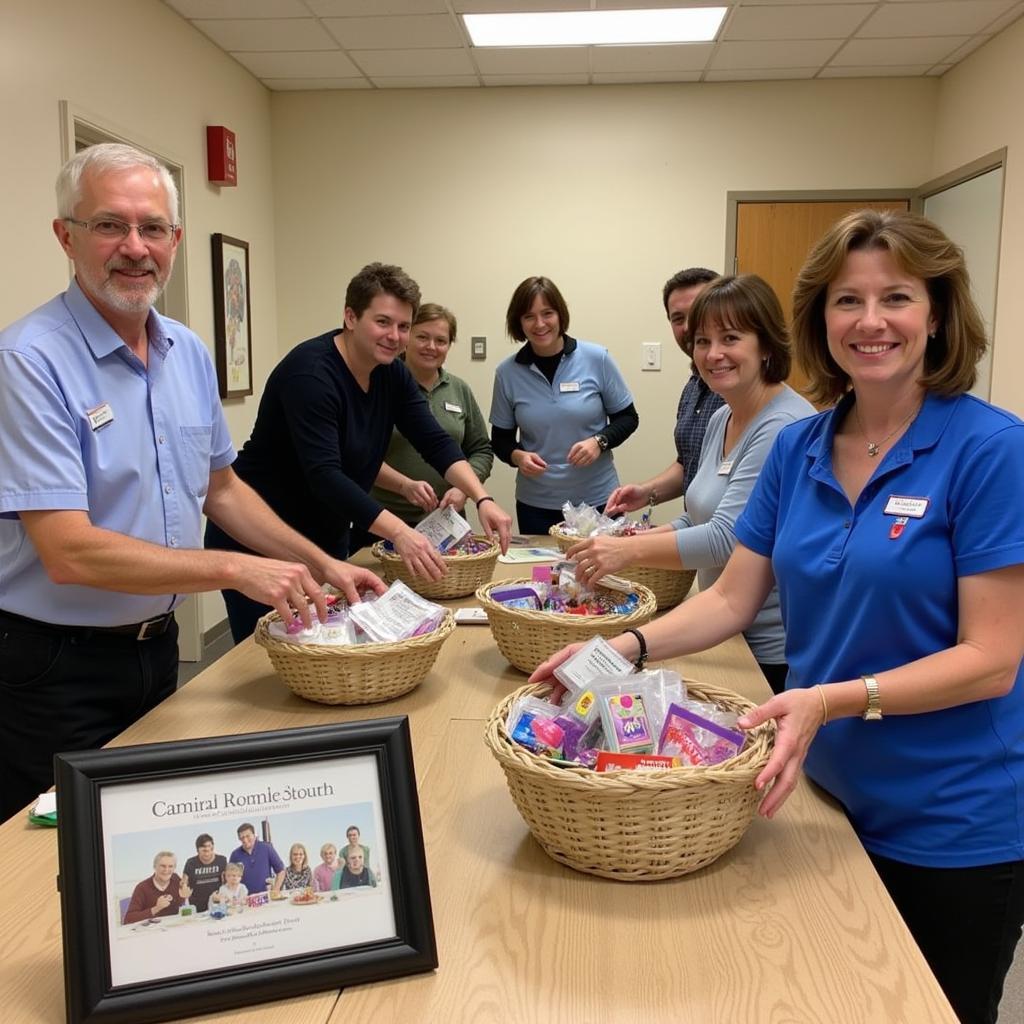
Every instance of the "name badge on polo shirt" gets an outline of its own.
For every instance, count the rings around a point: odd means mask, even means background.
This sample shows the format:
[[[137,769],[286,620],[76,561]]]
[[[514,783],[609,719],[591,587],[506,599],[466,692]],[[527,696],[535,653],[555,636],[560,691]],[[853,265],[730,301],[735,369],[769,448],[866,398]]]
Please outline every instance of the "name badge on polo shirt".
[[[900,517],[919,518],[923,517],[929,505],[929,498],[894,495],[890,495],[883,511],[885,515],[891,515]]]
[[[109,402],[103,402],[91,409],[87,409],[85,413],[92,429],[95,432],[107,424],[113,421],[114,418],[112,409]]]
[[[717,475],[724,476],[729,474],[733,466],[733,460],[728,460],[721,463],[718,469]]]
[[[459,405],[446,401],[444,404],[445,411],[458,414],[461,414],[463,410]]]
[[[560,382],[560,392],[564,393],[575,392],[580,392],[580,384],[577,380],[573,382]]]

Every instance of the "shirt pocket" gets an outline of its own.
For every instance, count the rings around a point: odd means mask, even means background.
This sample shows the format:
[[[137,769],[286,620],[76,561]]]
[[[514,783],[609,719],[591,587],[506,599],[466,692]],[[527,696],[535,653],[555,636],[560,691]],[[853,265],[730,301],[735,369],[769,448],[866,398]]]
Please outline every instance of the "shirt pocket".
[[[213,427],[209,426],[180,426],[182,443],[181,460],[183,479],[188,492],[191,496],[201,499],[206,496],[209,483],[212,437]]]

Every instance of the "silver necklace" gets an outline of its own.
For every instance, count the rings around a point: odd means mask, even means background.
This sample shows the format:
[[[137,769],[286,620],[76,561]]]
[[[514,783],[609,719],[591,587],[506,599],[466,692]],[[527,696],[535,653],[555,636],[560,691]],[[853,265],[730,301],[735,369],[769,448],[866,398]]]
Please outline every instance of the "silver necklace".
[[[888,434],[878,442],[871,441],[867,436],[865,431],[859,414],[859,410],[855,402],[854,410],[858,425],[867,447],[867,454],[871,457],[877,457],[882,446],[910,422],[917,414],[920,410],[921,406],[919,406],[915,409]]]

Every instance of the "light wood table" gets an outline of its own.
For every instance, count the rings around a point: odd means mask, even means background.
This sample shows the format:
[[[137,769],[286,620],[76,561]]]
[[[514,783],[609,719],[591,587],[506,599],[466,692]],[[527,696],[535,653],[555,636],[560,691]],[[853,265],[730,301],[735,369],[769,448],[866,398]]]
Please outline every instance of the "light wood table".
[[[613,1024],[624,1021],[742,1024],[783,1021],[813,1024],[956,1024],[954,1015],[839,808],[818,790],[804,781],[772,823],[757,818],[740,844],[702,872],[663,883],[620,883],[580,874],[551,861],[533,841],[508,796],[503,774],[483,743],[483,725],[496,702],[526,680],[501,657],[486,626],[459,626],[446,643],[431,673],[413,693],[383,705],[349,708],[320,706],[295,697],[274,675],[264,651],[246,640],[114,741],[118,745],[287,728],[400,714],[410,717],[440,962],[437,973],[324,993],[198,1019],[263,1024],[347,1024],[351,1021]],[[55,830],[31,828],[21,816],[0,825],[0,874],[6,890],[0,905],[0,986],[5,1024],[63,1021],[63,976]],[[703,654],[668,663],[683,674],[764,700],[769,692],[742,640],[734,640]],[[529,576],[529,566],[499,567],[499,576]]]

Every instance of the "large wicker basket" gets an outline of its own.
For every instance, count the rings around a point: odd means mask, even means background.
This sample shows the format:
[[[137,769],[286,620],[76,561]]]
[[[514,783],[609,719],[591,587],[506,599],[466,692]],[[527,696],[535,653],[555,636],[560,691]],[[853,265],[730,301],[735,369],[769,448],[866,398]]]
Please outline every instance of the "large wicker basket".
[[[431,633],[397,642],[341,646],[296,644],[281,640],[269,634],[269,623],[280,618],[275,612],[258,620],[254,637],[256,643],[265,648],[275,670],[284,682],[300,697],[326,704],[358,705],[378,703],[396,698],[415,688],[429,672],[444,642],[455,628],[452,612],[447,610],[441,624]]]
[[[656,607],[654,596],[647,587],[635,586],[640,601],[632,613],[582,616],[553,612],[512,609],[489,597],[492,589],[529,585],[533,581],[525,579],[495,581],[476,590],[476,597],[486,611],[492,633],[501,652],[512,665],[529,674],[554,652],[569,643],[588,640],[597,635],[612,639],[627,628],[643,625],[653,617]],[[598,591],[611,592],[597,586]]]
[[[659,610],[669,609],[681,603],[690,591],[696,574],[694,570],[677,570],[629,565],[614,574],[619,577],[642,585],[651,590],[654,595]],[[548,530],[563,553],[582,539],[568,536],[561,532],[560,525],[556,524]]]
[[[384,580],[389,584],[398,579],[419,595],[429,599],[452,599],[471,595],[482,584],[490,580],[500,551],[497,542],[481,535],[473,535],[490,545],[488,550],[475,554],[448,556],[442,556],[447,567],[446,575],[440,580],[434,581],[425,579],[412,573],[396,552],[387,550],[383,542],[379,541],[372,546],[372,554],[381,562]]]
[[[742,838],[764,794],[754,789],[754,780],[768,760],[775,738],[774,721],[753,730],[741,754],[718,765],[645,772],[621,770],[601,774],[589,769],[560,767],[511,741],[506,730],[507,713],[515,699],[526,694],[546,696],[551,686],[544,684],[515,690],[494,708],[485,729],[485,741],[504,771],[512,799],[537,842],[556,861],[583,872],[626,881],[643,881],[670,878],[695,871],[713,862]],[[731,691],[686,680],[689,694],[741,712],[755,705]]]

